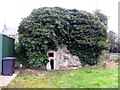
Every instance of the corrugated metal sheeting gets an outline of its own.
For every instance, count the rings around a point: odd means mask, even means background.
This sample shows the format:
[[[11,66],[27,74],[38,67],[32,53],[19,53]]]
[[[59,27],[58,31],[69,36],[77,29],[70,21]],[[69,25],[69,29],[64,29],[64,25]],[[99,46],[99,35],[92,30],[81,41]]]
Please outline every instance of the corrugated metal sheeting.
[[[11,38],[4,35],[0,34],[0,75],[2,72],[2,59],[6,57],[14,57],[15,56],[14,47],[14,42],[15,40]]]

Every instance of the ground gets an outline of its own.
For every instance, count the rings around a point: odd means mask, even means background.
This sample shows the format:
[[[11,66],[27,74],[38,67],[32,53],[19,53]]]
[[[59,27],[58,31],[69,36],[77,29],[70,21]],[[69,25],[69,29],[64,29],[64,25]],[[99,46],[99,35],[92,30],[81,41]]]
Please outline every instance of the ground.
[[[72,70],[62,71],[45,71],[43,72],[39,75],[34,74],[29,72],[29,71],[24,70],[5,88],[118,88],[118,67],[110,68],[105,68],[101,67],[99,68],[83,67],[85,68],[80,68]]]
[[[102,61],[97,65],[99,66],[88,66],[75,69],[70,69],[58,71],[41,71],[29,69],[25,69],[21,71],[21,73],[7,86],[2,88],[118,88],[118,56],[114,56],[110,57],[103,56]],[[1,86],[0,88],[1,90]]]

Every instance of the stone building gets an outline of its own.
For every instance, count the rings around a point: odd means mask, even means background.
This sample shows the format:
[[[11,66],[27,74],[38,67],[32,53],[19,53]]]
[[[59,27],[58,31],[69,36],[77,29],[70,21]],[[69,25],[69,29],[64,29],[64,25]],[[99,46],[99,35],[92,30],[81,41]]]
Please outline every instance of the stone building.
[[[48,71],[49,70],[56,70],[63,69],[67,68],[71,66],[81,66],[81,63],[78,57],[77,56],[73,56],[69,51],[70,50],[68,50],[66,45],[62,45],[58,47],[57,51],[49,50],[47,54],[48,54],[48,58],[49,62],[48,62],[46,67]]]

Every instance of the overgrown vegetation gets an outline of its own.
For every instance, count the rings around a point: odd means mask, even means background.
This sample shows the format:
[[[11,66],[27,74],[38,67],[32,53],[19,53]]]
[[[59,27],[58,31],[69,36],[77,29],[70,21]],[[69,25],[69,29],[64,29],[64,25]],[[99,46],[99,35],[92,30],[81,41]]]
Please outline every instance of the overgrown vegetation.
[[[18,31],[19,33],[19,45],[17,49],[18,49],[18,56],[22,56],[20,57],[20,61],[21,59],[25,65],[27,65],[32,68],[38,69],[42,66],[46,64],[47,60],[47,51],[52,49],[53,50],[57,49],[57,46],[63,44],[67,45],[68,50],[74,55],[75,55],[79,56],[80,60],[81,60],[86,63],[92,65],[97,64],[99,59],[98,59],[104,49],[107,49],[108,46],[107,41],[108,43],[107,36],[107,30],[106,32],[107,27],[104,23],[99,20],[99,18],[90,13],[84,11],[80,11],[75,9],[66,9],[58,7],[42,7],[44,8],[34,9],[32,12],[28,17],[24,18],[20,24]]]
[[[24,71],[15,78],[6,88],[118,88],[118,68],[106,68],[108,69],[102,68],[90,68],[86,67],[88,68],[80,68],[75,70],[63,71],[50,72],[46,73],[43,75],[37,76],[33,74],[29,74],[28,72],[24,72]]]
[[[112,53],[119,53],[120,51],[120,39],[116,33],[112,31],[109,31],[108,36],[109,36],[110,46],[109,52]]]

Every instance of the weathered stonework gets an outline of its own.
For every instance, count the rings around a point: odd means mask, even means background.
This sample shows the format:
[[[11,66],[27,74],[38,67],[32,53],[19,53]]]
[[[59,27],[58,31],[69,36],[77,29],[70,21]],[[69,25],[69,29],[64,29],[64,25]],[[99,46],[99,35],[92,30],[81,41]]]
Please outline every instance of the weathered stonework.
[[[58,47],[57,51],[55,51],[49,50],[48,53],[48,58],[49,62],[48,62],[46,67],[48,71],[49,70],[54,70],[65,69],[69,67],[70,66],[81,66],[81,63],[78,57],[77,56],[73,56],[69,51],[65,45],[62,45]]]

